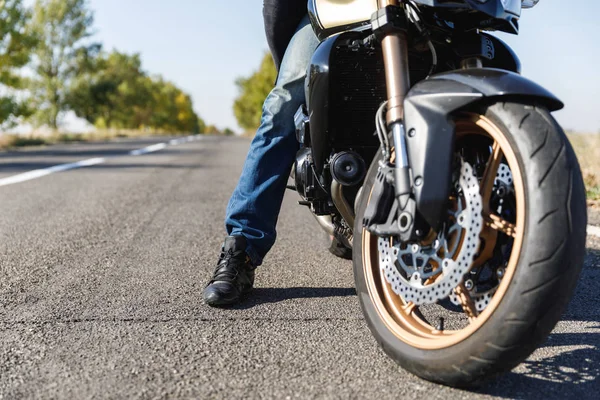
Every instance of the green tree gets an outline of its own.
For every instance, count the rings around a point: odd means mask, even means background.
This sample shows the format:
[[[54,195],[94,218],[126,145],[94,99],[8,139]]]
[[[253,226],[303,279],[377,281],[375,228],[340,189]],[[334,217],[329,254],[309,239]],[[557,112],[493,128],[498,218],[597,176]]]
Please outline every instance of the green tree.
[[[177,113],[176,117],[177,125],[177,132],[196,133],[200,133],[200,119],[193,108],[193,103],[191,97],[187,94],[178,89],[178,92],[175,101]]]
[[[38,38],[38,44],[34,51],[33,69],[36,75],[31,81],[32,104],[35,108],[34,120],[40,125],[47,125],[55,131],[58,127],[60,113],[67,110],[68,90],[74,77],[81,73],[83,68],[88,66],[99,50],[100,46],[96,44],[90,44],[89,39],[92,33],[93,14],[89,8],[87,0],[36,0],[33,9],[33,16],[30,26],[30,31]]]
[[[262,106],[266,97],[272,89],[276,79],[277,73],[272,58],[269,54],[265,55],[258,70],[253,73],[250,77],[237,79],[236,84],[240,92],[239,97],[235,100],[233,108],[238,124],[245,129],[249,130],[258,128],[260,124]]]
[[[31,48],[35,43],[34,38],[25,29],[27,21],[30,16],[20,0],[0,0],[0,94],[0,124],[5,123],[9,118],[24,115],[27,111],[26,104],[17,100],[11,92],[15,89],[23,88],[24,81],[18,73],[19,69],[29,62]]]
[[[205,127],[204,133],[209,134],[222,134],[222,133],[219,129],[219,128],[214,125],[209,125]]]
[[[71,86],[66,101],[71,109],[79,116],[99,128],[119,128],[136,129],[147,123],[151,116],[149,102],[152,97],[152,84],[142,70],[141,61],[139,54],[129,55],[115,51],[109,54],[102,54],[90,61],[85,71],[72,80]]]
[[[185,132],[200,133],[204,128],[204,123],[194,111],[191,97],[173,84],[159,77],[150,77],[143,71],[139,54],[129,55],[114,51],[109,54],[100,54],[90,65],[86,72],[73,80],[68,99],[68,103],[75,113],[100,128],[145,129],[173,133]]]
[[[194,132],[197,133],[205,133],[206,129],[206,125],[207,126],[204,120],[200,117],[198,119],[198,132]]]
[[[150,126],[154,129],[172,133],[185,132],[200,133],[200,123],[199,118],[193,109],[193,105],[191,97],[183,92],[171,82],[165,81],[159,77],[153,81],[154,87],[153,92],[153,108],[150,122]]]

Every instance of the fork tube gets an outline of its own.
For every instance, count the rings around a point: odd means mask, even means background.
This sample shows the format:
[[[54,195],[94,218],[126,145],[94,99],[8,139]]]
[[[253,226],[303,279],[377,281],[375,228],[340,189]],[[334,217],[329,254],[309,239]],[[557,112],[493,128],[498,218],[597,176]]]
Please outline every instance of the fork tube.
[[[381,41],[386,77],[388,108],[386,118],[388,126],[403,119],[403,105],[404,99],[410,88],[410,80],[408,62],[408,40],[405,32],[398,32],[388,35]],[[398,6],[399,0],[378,0],[379,8],[384,8],[389,5]]]
[[[386,121],[393,134],[396,158],[394,171],[395,181],[394,185],[396,198],[398,199],[400,210],[405,210],[409,202],[412,189],[410,178],[409,164],[403,119],[404,113],[403,102],[410,88],[410,81],[408,61],[408,39],[405,31],[397,31],[387,35],[381,41],[386,79],[388,106]],[[389,6],[399,6],[399,0],[378,0],[379,9]]]

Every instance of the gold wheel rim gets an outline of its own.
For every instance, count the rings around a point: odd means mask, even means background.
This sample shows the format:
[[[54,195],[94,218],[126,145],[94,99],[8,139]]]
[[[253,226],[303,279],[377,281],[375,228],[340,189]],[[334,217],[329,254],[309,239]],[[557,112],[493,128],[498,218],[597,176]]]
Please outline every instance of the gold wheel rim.
[[[484,134],[494,141],[493,151],[488,164],[494,164],[494,155],[500,159],[504,156],[512,173],[515,192],[517,217],[516,224],[505,227],[494,222],[498,217],[491,214],[489,208],[489,201],[484,201],[484,219],[487,229],[500,229],[514,237],[513,248],[504,275],[497,288],[496,292],[485,310],[475,318],[470,318],[469,325],[458,331],[439,331],[415,314],[416,306],[411,303],[406,304],[393,290],[387,281],[379,265],[379,254],[377,246],[377,237],[364,229],[362,237],[363,267],[369,296],[381,320],[398,339],[414,347],[425,350],[433,350],[451,347],[467,339],[483,326],[497,309],[509,287],[517,267],[522,247],[525,227],[525,210],[524,185],[517,158],[510,144],[498,126],[484,116],[468,114],[456,122],[457,135],[472,133]],[[483,187],[491,177],[487,167],[482,182]],[[491,171],[495,177],[496,171]]]

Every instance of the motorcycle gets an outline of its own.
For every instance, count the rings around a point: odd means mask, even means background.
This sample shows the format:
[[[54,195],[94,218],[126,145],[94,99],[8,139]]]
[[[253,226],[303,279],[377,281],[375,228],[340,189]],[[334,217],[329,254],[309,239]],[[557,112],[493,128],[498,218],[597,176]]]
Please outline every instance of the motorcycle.
[[[564,132],[550,114],[564,105],[547,90],[520,75],[521,63],[509,46],[488,32],[494,30],[517,34],[522,9],[533,7],[538,0],[309,0],[310,23],[321,42],[312,57],[306,81],[306,104],[295,113],[296,135],[300,146],[294,168],[295,189],[340,250],[352,250],[357,295],[368,326],[383,350],[403,368],[427,380],[455,387],[471,386],[508,371],[523,361],[545,340],[561,316],[573,292],[583,264],[587,222],[585,190],[578,162]]]

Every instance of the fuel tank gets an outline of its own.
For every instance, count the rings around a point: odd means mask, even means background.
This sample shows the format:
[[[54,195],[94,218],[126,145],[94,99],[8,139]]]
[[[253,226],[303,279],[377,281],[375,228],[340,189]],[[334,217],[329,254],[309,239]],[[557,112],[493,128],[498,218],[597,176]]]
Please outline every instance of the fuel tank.
[[[333,34],[369,24],[372,14],[377,11],[377,0],[309,0],[308,6],[309,10],[309,15],[315,31],[321,40]]]

